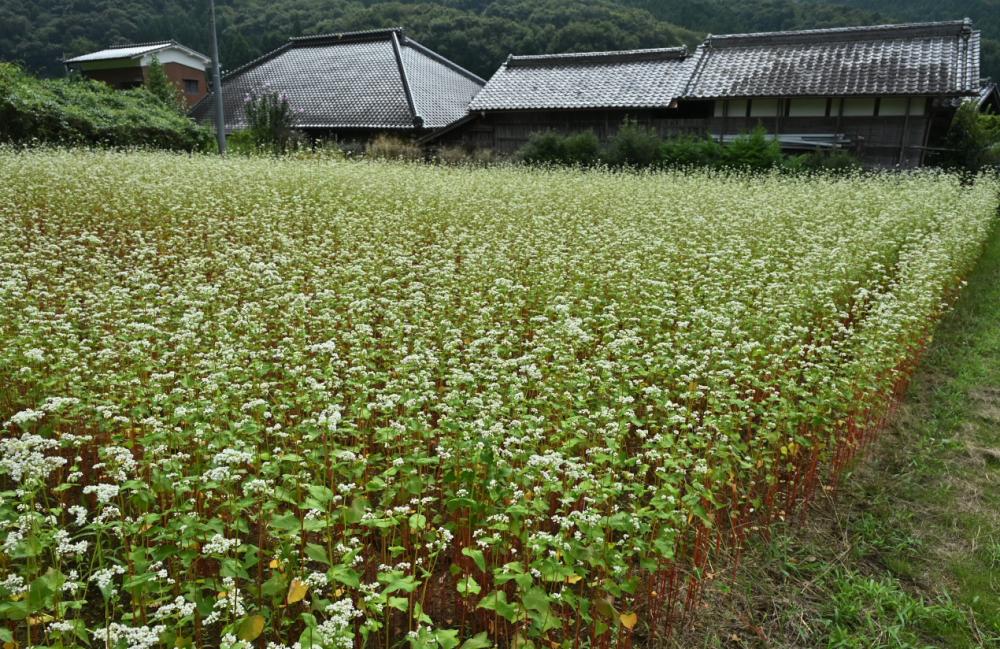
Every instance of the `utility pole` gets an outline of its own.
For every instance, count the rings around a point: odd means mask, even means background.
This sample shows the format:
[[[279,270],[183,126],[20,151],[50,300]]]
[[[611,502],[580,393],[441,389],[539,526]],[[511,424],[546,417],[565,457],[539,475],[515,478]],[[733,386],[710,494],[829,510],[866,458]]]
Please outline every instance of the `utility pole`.
[[[222,80],[220,66],[214,0],[210,0],[210,14],[213,75],[213,88],[215,108],[215,119],[219,154],[224,156],[226,152],[226,146],[225,123],[222,90]]]

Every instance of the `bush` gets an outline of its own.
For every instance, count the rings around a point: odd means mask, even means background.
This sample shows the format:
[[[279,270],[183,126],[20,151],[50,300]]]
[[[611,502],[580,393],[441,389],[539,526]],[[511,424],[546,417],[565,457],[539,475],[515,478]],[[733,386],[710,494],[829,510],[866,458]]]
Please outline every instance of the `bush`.
[[[227,135],[226,142],[227,146],[227,150],[230,154],[245,155],[257,154],[257,146],[252,135],[249,131],[245,130],[237,130]]]
[[[180,89],[170,80],[157,56],[153,55],[148,68],[145,86],[149,92],[157,97],[166,105],[182,115],[187,112],[187,106],[185,98]]]
[[[527,143],[518,153],[518,158],[525,162],[533,164],[556,164],[584,166],[594,164],[600,159],[601,149],[600,143],[596,135],[592,132],[588,131],[565,135],[549,131],[532,135]]]
[[[531,134],[527,143],[517,153],[518,159],[530,164],[565,164],[565,137],[552,131]]]
[[[943,151],[936,152],[930,157],[929,162],[947,169],[972,173],[977,173],[983,169],[1000,163],[1000,124],[995,116],[981,115],[974,103],[966,102],[959,107],[955,114],[951,125],[943,143]]]
[[[491,164],[498,161],[498,157],[493,149],[487,149],[475,149],[471,155],[471,160],[474,164],[485,165]]]
[[[688,135],[665,140],[662,144],[660,154],[661,160],[664,165],[676,167],[713,167],[718,165],[722,158],[722,146],[715,140],[709,137],[697,137]]]
[[[493,150],[489,149],[477,149],[465,146],[452,145],[439,148],[436,152],[434,157],[437,162],[447,165],[460,165],[483,166],[493,163],[496,158]]]
[[[294,113],[286,94],[270,91],[258,96],[249,93],[245,98],[245,112],[248,123],[248,132],[258,150],[267,150],[276,155],[286,153],[293,139]]]
[[[187,117],[176,112],[143,87],[120,92],[103,83],[86,79],[54,79],[40,80],[29,75],[13,64],[0,63],[0,141],[18,144],[51,144],[129,147],[138,146],[177,150],[210,150],[212,143],[211,132]]]
[[[657,164],[661,161],[661,140],[652,129],[641,126],[631,120],[626,120],[616,135],[609,140],[605,159],[609,164],[617,166],[647,167]]]
[[[736,138],[722,149],[722,164],[728,167],[750,170],[766,170],[781,164],[783,158],[778,140],[768,137],[767,131],[761,126],[759,126],[750,133],[742,135]]]
[[[469,162],[470,158],[470,153],[464,148],[460,146],[446,146],[438,149],[435,156],[438,161],[443,164],[454,165],[465,164]]]
[[[787,168],[792,171],[813,172],[846,172],[861,169],[861,164],[857,158],[847,151],[840,149],[828,151],[816,151],[792,157],[787,160]]]
[[[393,135],[379,134],[365,146],[365,156],[376,159],[417,161],[424,159],[424,153],[420,146],[411,141]]]
[[[601,152],[601,148],[599,140],[593,132],[587,131],[566,136],[563,143],[564,151],[564,159],[566,163],[584,166],[594,164],[599,160]]]
[[[685,135],[663,140],[651,129],[626,119],[618,132],[608,143],[603,152],[598,139],[591,131],[566,136],[550,131],[533,134],[517,154],[518,159],[529,164],[587,165],[603,161],[610,165],[639,168],[656,166],[687,167],[726,167],[747,170],[762,171],[783,165],[790,170],[816,170],[839,171],[860,167],[857,160],[847,152],[841,151],[810,154],[787,160],[782,154],[779,142],[768,135],[763,126],[736,138],[725,146],[710,137]],[[438,158],[443,161],[452,156],[460,157],[468,154],[459,150],[445,153],[443,149]]]

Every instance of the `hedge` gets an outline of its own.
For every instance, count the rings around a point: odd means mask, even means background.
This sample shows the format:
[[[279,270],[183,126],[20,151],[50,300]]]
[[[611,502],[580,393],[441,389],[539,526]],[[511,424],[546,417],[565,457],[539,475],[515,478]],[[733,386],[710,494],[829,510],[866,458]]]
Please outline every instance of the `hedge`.
[[[0,62],[0,142],[19,144],[46,144],[121,147],[143,147],[190,151],[211,148],[212,140],[210,132],[175,110],[144,88],[116,90],[101,82],[79,78],[55,79],[39,79],[27,74],[14,64]]]

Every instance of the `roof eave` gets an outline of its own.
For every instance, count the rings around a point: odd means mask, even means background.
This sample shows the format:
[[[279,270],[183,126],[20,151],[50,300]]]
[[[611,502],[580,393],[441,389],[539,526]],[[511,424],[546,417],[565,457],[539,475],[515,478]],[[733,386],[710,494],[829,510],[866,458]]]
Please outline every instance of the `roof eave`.
[[[573,105],[544,105],[540,104],[511,106],[469,106],[469,112],[501,112],[524,111],[555,110],[606,110],[649,109],[653,110],[660,109],[669,109],[673,102],[682,99],[678,97],[665,102],[614,104],[607,103],[599,104]]]

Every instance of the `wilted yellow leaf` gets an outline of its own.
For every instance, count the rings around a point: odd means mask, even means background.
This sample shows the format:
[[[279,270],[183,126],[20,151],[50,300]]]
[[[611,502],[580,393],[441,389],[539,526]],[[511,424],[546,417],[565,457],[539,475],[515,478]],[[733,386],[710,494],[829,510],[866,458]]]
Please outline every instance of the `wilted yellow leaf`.
[[[241,622],[238,628],[237,634],[240,640],[248,641],[253,641],[263,632],[265,621],[262,615],[252,615]]]
[[[269,563],[269,568],[274,569],[279,568],[281,564],[280,563],[277,559],[272,559]]]
[[[572,574],[566,577],[566,582],[570,584],[575,584],[582,580],[582,576],[574,574]]]
[[[308,590],[308,584],[296,578],[292,580],[290,585],[286,600],[288,604],[292,604],[301,600],[304,598]]]
[[[629,630],[631,630],[635,627],[638,618],[636,612],[630,612],[626,613],[621,613],[619,617],[622,624],[625,627]]]

